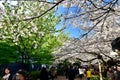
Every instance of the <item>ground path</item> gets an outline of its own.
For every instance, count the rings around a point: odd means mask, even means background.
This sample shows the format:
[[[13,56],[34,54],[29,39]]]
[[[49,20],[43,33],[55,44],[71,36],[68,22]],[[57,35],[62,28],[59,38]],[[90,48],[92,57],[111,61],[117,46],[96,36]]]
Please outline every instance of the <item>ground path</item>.
[[[58,77],[54,80],[69,80],[65,78],[65,76],[56,76]],[[78,78],[74,79],[77,80],[81,80]]]

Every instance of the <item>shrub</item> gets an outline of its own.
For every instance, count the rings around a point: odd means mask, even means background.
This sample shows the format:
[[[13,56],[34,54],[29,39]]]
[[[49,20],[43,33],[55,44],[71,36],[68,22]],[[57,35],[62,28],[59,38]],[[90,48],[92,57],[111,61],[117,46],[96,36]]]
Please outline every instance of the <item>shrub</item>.
[[[100,80],[99,75],[96,75],[92,77],[91,80]],[[109,79],[104,77],[103,80],[107,80]]]
[[[40,75],[40,71],[32,71],[31,74],[32,74],[32,78],[33,80],[37,80],[38,79]]]

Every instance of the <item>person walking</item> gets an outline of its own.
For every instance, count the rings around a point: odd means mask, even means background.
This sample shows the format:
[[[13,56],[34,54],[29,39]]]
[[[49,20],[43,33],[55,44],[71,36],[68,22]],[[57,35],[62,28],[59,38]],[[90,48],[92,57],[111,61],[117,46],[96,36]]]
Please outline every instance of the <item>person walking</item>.
[[[114,80],[115,78],[114,72],[112,68],[110,67],[107,72],[107,76],[109,79],[110,80]]]
[[[117,68],[115,75],[115,80],[120,80],[120,65],[118,65]]]
[[[21,69],[17,71],[12,80],[27,80],[26,77],[26,71]]]
[[[12,77],[10,68],[5,68],[5,71],[4,69],[5,74],[2,78],[2,80],[12,80]]]
[[[79,76],[80,80],[83,80],[84,79],[84,75],[85,69],[84,70],[82,66],[81,65],[78,69],[79,73]]]
[[[86,76],[87,80],[91,80],[89,79],[93,76],[92,75],[90,68],[88,68],[86,72]]]
[[[51,67],[50,71],[51,73],[51,79],[54,80],[56,77],[57,79],[57,71],[55,67]]]
[[[71,66],[68,72],[68,80],[74,80],[75,78],[75,74],[72,66]]]
[[[48,75],[48,73],[45,67],[43,67],[40,73],[40,80],[49,80]]]

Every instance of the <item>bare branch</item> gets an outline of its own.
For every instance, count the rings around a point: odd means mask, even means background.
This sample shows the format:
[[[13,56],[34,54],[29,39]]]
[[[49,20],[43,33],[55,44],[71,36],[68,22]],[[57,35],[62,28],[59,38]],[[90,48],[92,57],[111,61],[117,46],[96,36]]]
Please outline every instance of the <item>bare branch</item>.
[[[98,58],[89,59],[91,60],[86,60],[86,61],[79,58],[76,58],[76,59],[81,61],[82,62],[91,62],[97,59]]]
[[[62,0],[57,3],[52,7],[47,10],[41,14],[37,16],[25,19],[21,20],[19,20],[16,22],[26,21],[35,19],[40,17],[44,15],[53,9],[58,5],[64,1],[65,0]]]
[[[51,4],[56,4],[56,2],[52,2],[44,1],[39,0],[39,2],[41,2]]]

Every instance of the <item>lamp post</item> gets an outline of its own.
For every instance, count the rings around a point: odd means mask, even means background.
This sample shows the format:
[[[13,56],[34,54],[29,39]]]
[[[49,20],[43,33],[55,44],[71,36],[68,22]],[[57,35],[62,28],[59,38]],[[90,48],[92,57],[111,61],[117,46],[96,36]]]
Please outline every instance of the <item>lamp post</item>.
[[[101,55],[97,55],[99,68],[99,72],[100,80],[103,80],[101,67],[101,62],[102,56]]]

